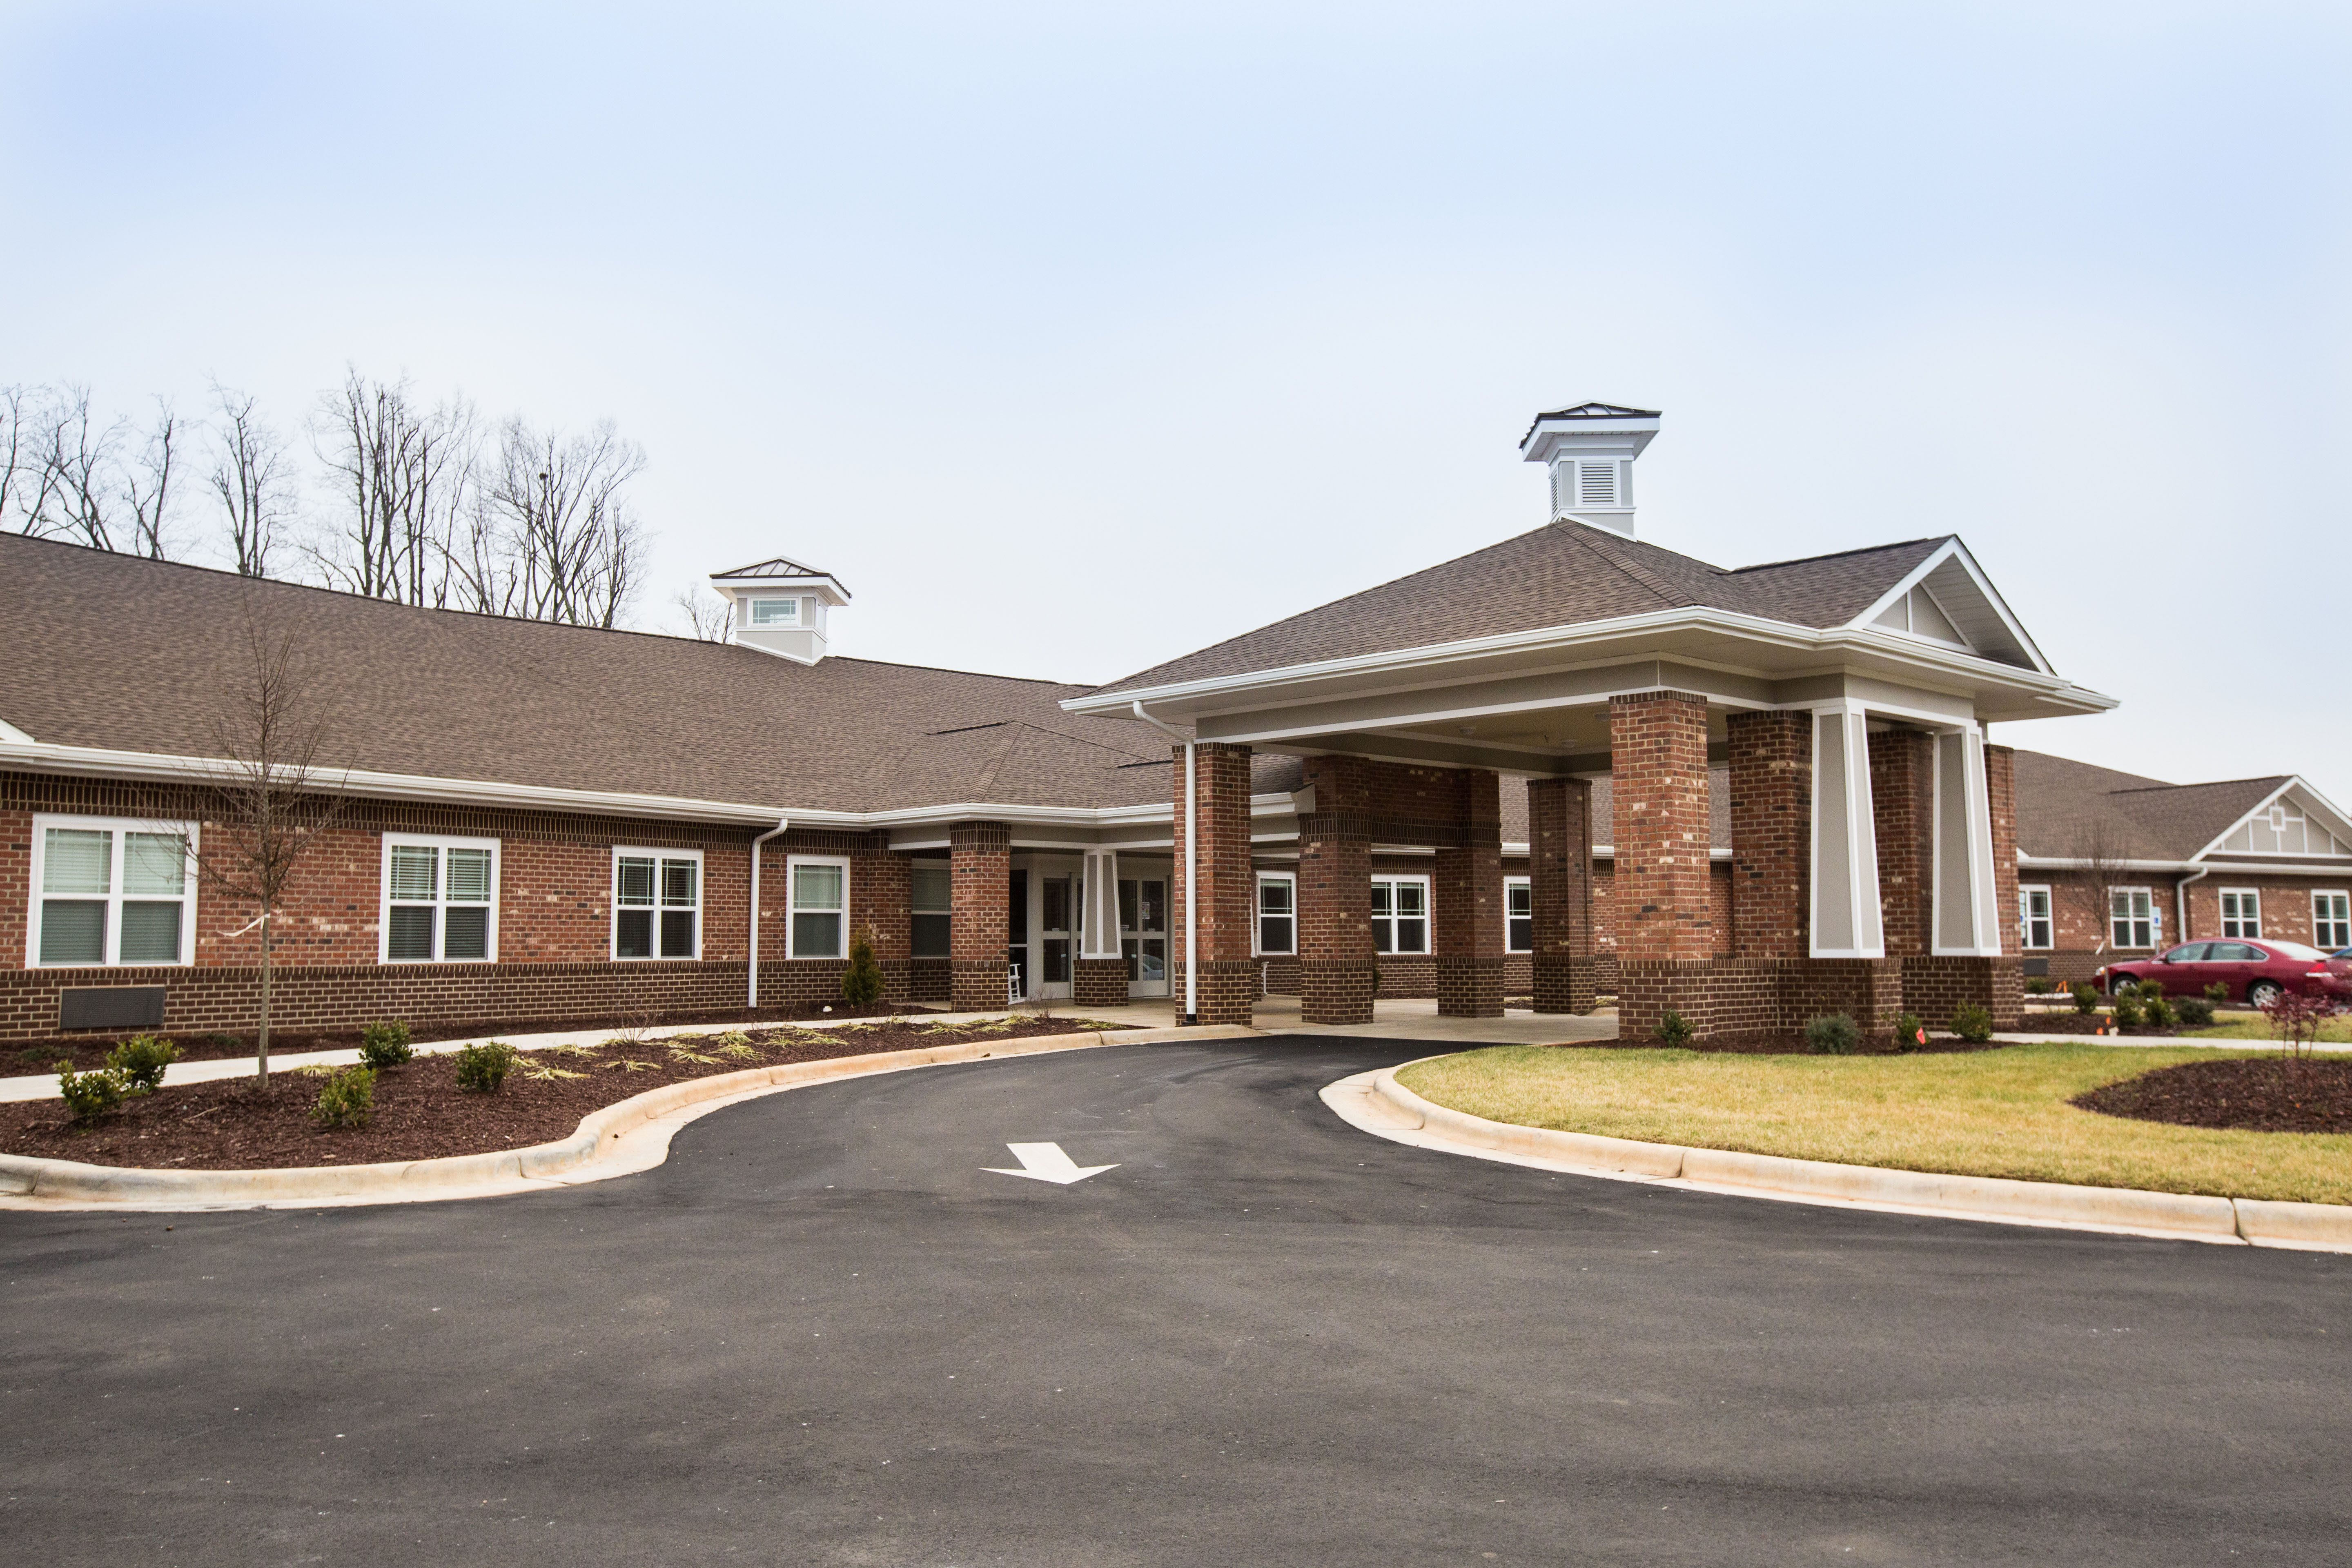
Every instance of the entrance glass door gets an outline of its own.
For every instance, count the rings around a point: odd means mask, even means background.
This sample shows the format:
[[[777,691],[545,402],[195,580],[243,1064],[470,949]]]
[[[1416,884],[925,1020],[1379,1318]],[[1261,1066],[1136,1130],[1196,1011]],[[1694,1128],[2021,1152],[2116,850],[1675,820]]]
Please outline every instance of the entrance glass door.
[[[1130,995],[1168,995],[1168,884],[1164,879],[1120,879],[1117,887],[1122,954],[1126,961]]]
[[[1042,962],[1039,980],[1042,995],[1060,997],[1070,994],[1076,912],[1078,907],[1078,879],[1065,875],[1041,878],[1040,937]]]

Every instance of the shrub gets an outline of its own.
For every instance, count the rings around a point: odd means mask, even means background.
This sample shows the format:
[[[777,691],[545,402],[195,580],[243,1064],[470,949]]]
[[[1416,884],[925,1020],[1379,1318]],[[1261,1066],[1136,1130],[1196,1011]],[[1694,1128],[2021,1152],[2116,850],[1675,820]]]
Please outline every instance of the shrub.
[[[2088,1015],[2096,1011],[2099,999],[2097,988],[2092,983],[2077,983],[2072,989],[2075,1008],[2078,1015]]]
[[[1993,1020],[1989,1009],[1980,1005],[1970,1003],[1955,1009],[1952,1021],[1953,1031],[1963,1040],[1975,1045],[1990,1041],[1993,1031]]]
[[[2215,1005],[2225,1004],[2229,999],[2229,988],[2226,983],[2217,981],[2204,987],[2204,997],[2210,1003]]]
[[[1667,1009],[1662,1016],[1656,1028],[1655,1037],[1661,1043],[1673,1047],[1687,1047],[1696,1033],[1692,1024],[1676,1010]]]
[[[867,1007],[879,1001],[883,994],[884,979],[875,954],[869,931],[862,927],[853,934],[847,968],[843,974],[841,990],[844,1000],[854,1006]]]
[[[2140,1007],[2145,1025],[2154,1028],[2170,1028],[2176,1026],[2179,1016],[2177,1005],[2164,998],[2159,988],[2154,995],[2144,994],[2140,999]]]
[[[2263,1009],[2274,1037],[2278,1038],[2287,1060],[2298,1064],[2309,1057],[2322,1026],[2337,1011],[2330,998],[2283,990]]]
[[[55,1064],[59,1077],[59,1093],[77,1120],[89,1120],[116,1109],[124,1095],[124,1079],[112,1067],[77,1074],[69,1059],[61,1059]]]
[[[180,1049],[173,1042],[155,1036],[142,1035],[118,1043],[109,1056],[107,1067],[121,1078],[124,1093],[133,1095],[146,1094],[162,1087],[168,1065],[181,1057]]]
[[[359,1051],[362,1062],[373,1070],[405,1064],[414,1057],[410,1027],[403,1021],[371,1022],[363,1027]]]
[[[372,1116],[374,1068],[361,1063],[334,1073],[328,1079],[310,1114],[320,1125],[335,1128],[354,1128],[365,1126]]]
[[[2144,1024],[2143,1010],[2135,988],[2126,987],[2117,992],[2114,1001],[2112,1012],[2116,1028],[2137,1027]]]
[[[2181,1026],[2192,1027],[2204,1027],[2211,1026],[2214,1020],[2215,1007],[2211,1001],[2200,998],[2183,997],[2170,1004]]]
[[[1861,1031],[1852,1017],[1842,1013],[1813,1017],[1804,1027],[1804,1036],[1810,1049],[1815,1053],[1845,1055],[1858,1052],[1862,1043]]]
[[[2028,994],[2050,994],[2055,990],[2055,983],[2048,978],[2035,977],[2024,979],[2022,988]]]
[[[461,1089],[478,1092],[498,1092],[514,1067],[518,1055],[515,1047],[502,1041],[492,1040],[463,1047],[457,1054],[457,1079]]]
[[[1895,1031],[1895,1045],[1899,1051],[1926,1046],[1927,1038],[1924,1021],[1916,1016],[1906,1012],[1898,1016]]]

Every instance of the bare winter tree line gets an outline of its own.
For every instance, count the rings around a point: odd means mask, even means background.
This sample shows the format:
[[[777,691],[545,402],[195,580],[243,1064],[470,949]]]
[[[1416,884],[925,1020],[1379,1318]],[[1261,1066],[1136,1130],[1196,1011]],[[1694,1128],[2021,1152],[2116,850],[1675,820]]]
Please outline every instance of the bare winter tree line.
[[[372,379],[354,370],[291,432],[269,421],[252,396],[215,383],[204,417],[187,418],[160,397],[145,420],[94,415],[89,387],[0,387],[0,529],[163,560],[215,559],[247,575],[307,581],[406,604],[604,627],[616,626],[640,586],[648,537],[625,492],[646,458],[608,421],[572,435],[514,416],[492,425],[462,397],[427,405],[405,382]]]

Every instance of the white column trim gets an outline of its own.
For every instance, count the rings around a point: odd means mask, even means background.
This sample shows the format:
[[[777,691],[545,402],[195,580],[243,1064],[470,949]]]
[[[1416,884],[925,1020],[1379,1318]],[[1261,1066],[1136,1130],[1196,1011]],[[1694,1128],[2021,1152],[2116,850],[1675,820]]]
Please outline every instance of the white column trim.
[[[1808,945],[1811,957],[1879,959],[1885,957],[1876,854],[1874,813],[1869,778],[1867,722],[1864,704],[1850,698],[1811,706],[1813,738],[1811,865]],[[1834,773],[1824,763],[1824,736],[1836,734],[1839,755]],[[1843,943],[1825,946],[1822,937],[1825,913]],[[1839,868],[1824,866],[1832,856],[1843,862]],[[1827,872],[1837,869],[1835,888]],[[1840,820],[1830,824],[1832,806]]]
[[[2002,947],[1981,727],[1972,721],[1961,725],[1945,725],[1935,735],[1931,836],[1930,953],[1938,956],[2000,956]],[[1956,751],[1964,832],[1958,856],[1949,854],[1946,819],[1953,754]],[[1967,942],[1947,942],[1948,895],[1952,893],[1966,898],[1969,907],[1958,914],[1969,929]],[[1957,888],[1947,881],[1948,875],[1960,879]]]
[[[1118,959],[1121,955],[1117,890],[1117,852],[1113,849],[1088,849],[1083,858],[1084,903],[1080,938],[1080,957],[1087,959]]]

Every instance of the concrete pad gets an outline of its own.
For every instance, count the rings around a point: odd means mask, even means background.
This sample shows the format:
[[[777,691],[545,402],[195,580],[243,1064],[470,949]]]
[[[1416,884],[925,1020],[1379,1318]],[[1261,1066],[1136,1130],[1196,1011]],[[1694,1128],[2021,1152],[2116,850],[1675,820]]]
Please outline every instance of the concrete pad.
[[[1613,1008],[1589,1015],[1542,1015],[1514,1008],[1499,1018],[1440,1017],[1434,999],[1377,1000],[1372,1023],[1351,1026],[1307,1025],[1300,1022],[1301,1004],[1297,996],[1276,995],[1260,999],[1253,1008],[1252,1026],[1263,1033],[1423,1041],[1465,1046],[1519,1044],[1546,1045],[1615,1039],[1618,1019]],[[1074,1009],[1056,1003],[1055,1014],[1132,1023],[1154,1028],[1175,1025],[1173,1003],[1150,999],[1117,1007]]]

